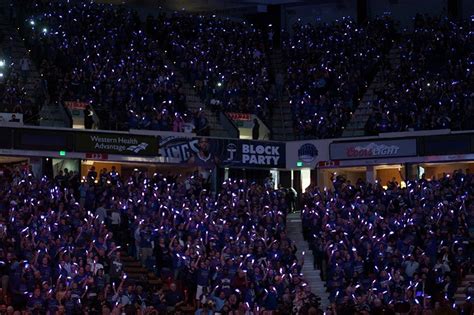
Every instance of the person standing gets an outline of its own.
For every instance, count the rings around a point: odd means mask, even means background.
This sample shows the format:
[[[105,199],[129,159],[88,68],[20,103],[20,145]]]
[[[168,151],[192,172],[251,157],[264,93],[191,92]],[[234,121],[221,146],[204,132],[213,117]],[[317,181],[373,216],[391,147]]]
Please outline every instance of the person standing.
[[[92,129],[94,121],[93,120],[93,112],[90,106],[87,106],[84,110],[84,128],[87,129]]]
[[[26,82],[31,66],[31,61],[26,57],[28,56],[24,56],[20,61],[20,67],[22,75],[23,82]]]
[[[260,125],[258,121],[259,120],[255,118],[253,122],[254,122],[254,124],[252,130],[252,139],[254,140],[258,140],[259,138],[259,133]]]
[[[285,77],[284,79],[284,74],[280,72],[278,72],[275,77],[275,81],[276,87],[277,97],[279,100],[281,99],[283,95],[284,83]]]
[[[120,238],[120,232],[119,234],[121,222],[121,216],[119,211],[114,205],[114,207],[111,214],[109,219],[110,221],[111,227],[111,231],[114,233],[112,234]]]

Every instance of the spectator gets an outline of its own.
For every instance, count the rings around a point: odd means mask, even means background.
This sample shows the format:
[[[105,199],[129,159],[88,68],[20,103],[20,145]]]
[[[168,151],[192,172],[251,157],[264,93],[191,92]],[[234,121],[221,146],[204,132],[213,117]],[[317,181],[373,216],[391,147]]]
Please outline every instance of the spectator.
[[[22,77],[23,82],[26,82],[27,79],[30,71],[31,64],[30,59],[26,56],[25,56],[19,61]]]
[[[259,120],[255,118],[253,122],[252,133],[252,138],[253,140],[257,140],[259,139],[259,135],[260,125],[258,121]]]

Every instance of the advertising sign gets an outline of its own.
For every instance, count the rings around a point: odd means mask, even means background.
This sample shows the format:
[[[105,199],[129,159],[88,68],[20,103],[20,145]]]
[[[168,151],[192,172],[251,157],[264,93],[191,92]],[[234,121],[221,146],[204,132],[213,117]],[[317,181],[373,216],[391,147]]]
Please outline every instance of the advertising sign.
[[[383,140],[359,142],[333,143],[330,146],[330,155],[331,159],[336,160],[370,159],[414,156],[417,154],[416,141],[415,139],[401,139],[399,140]]]
[[[65,103],[65,107],[72,110],[82,110],[86,109],[86,108],[89,104],[85,102],[73,101],[66,101]]]
[[[86,159],[97,160],[107,160],[108,158],[108,154],[104,153],[86,153],[85,155]]]
[[[75,133],[75,150],[79,152],[92,153],[101,153],[126,155],[147,156],[156,156],[158,153],[157,141],[155,137],[130,134],[92,133],[81,133]]]
[[[241,113],[231,112],[227,112],[228,117],[235,121],[248,121],[252,119],[252,115],[248,113]]]
[[[235,139],[197,138],[177,137],[167,137],[160,140],[160,154],[165,157],[178,159],[182,163],[187,163],[210,167],[212,163],[222,166],[231,167],[256,168],[285,168],[285,155],[286,151],[285,144],[280,142],[254,141]]]

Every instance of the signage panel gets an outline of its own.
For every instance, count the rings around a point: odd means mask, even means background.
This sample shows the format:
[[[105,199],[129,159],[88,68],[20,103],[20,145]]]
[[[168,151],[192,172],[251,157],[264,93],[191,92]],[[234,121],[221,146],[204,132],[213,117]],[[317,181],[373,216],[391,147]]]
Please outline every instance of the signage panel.
[[[252,115],[248,113],[241,113],[231,112],[227,112],[228,117],[235,121],[249,121],[252,119]]]
[[[14,134],[14,141],[13,146],[15,149],[36,150],[65,151],[71,151],[73,147],[73,140],[72,133],[68,132],[60,132],[52,130],[30,129],[15,129]]]
[[[285,142],[254,141],[237,139],[194,138],[180,137],[167,137],[160,140],[160,154],[165,157],[174,158],[183,163],[197,164],[199,166],[205,165],[209,167],[213,164],[229,167],[258,168],[285,168],[286,162],[286,153]]]
[[[82,132],[75,134],[75,150],[78,152],[115,154],[141,156],[154,156],[158,155],[157,137],[128,134],[96,133],[88,133]]]
[[[65,103],[65,107],[72,110],[82,110],[86,109],[89,104],[85,102],[73,101],[66,101]]]
[[[85,157],[87,158],[85,159],[96,160],[107,160],[108,158],[108,154],[106,153],[86,153]]]
[[[471,152],[471,137],[468,135],[444,135],[446,136],[427,137],[421,140],[423,144],[422,153],[424,155],[437,155],[460,154],[466,154]]]
[[[343,160],[366,159],[374,159],[399,157],[415,156],[417,154],[416,145],[416,139],[401,139],[399,140],[383,140],[359,142],[333,143],[330,146],[330,156],[332,160]]]

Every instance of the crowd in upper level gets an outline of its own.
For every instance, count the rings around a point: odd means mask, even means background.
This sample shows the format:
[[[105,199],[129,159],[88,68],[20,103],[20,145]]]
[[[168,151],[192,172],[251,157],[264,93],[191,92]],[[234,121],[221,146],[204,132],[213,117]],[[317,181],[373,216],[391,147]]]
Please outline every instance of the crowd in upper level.
[[[293,28],[293,36],[284,45],[288,71],[286,83],[297,137],[326,138],[340,136],[344,127],[349,121],[358,104],[358,100],[367,87],[368,81],[372,79],[377,66],[384,57],[390,46],[394,31],[393,21],[387,17],[383,17],[370,22],[365,25],[359,25],[353,20],[349,18],[343,18],[332,23],[304,24],[297,23]]]
[[[376,99],[373,104],[372,114],[369,119],[366,126],[368,133],[389,132],[436,129],[467,130],[473,129],[474,97],[474,77],[472,73],[474,60],[474,21],[453,22],[445,18],[434,18],[418,15],[414,20],[414,31],[403,31],[398,48],[400,57],[399,61],[386,62],[380,70],[384,73],[384,84],[375,91]]]
[[[4,107],[25,111],[29,110],[31,99],[24,97],[24,79],[33,69],[28,63],[34,64],[42,77],[35,88],[34,102],[38,108],[45,103],[62,103],[66,101],[87,102],[99,115],[101,129],[141,129],[206,132],[210,127],[205,113],[216,115],[219,111],[254,113],[272,125],[272,114],[279,105],[290,107],[295,138],[327,138],[340,136],[349,123],[376,73],[381,73],[380,88],[375,89],[366,126],[367,133],[448,128],[455,129],[471,129],[473,99],[472,82],[473,22],[418,16],[414,18],[414,29],[398,31],[394,20],[388,16],[378,17],[360,25],[348,17],[328,23],[319,22],[308,24],[298,22],[282,34],[281,48],[270,40],[273,31],[259,28],[245,21],[206,15],[191,14],[184,11],[149,17],[143,21],[131,8],[85,1],[39,1],[25,3],[26,21],[20,21],[22,33],[31,52],[25,59],[25,72],[21,65],[11,70],[0,85]],[[283,65],[273,64],[280,51]],[[395,51],[400,60],[390,60],[390,51]],[[3,42],[8,42],[7,36],[2,33]]]

